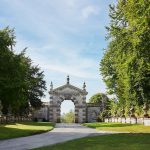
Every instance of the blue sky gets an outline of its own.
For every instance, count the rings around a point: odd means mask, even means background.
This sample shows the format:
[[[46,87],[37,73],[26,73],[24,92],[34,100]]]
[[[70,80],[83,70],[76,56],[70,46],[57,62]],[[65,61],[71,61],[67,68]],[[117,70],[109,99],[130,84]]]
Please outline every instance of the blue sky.
[[[99,71],[99,63],[103,55],[103,49],[107,47],[107,43],[105,39],[106,32],[105,27],[109,23],[109,19],[108,15],[109,9],[108,5],[113,3],[117,0],[102,1],[104,0],[36,0],[0,0],[0,30],[9,25],[11,28],[15,28],[16,38],[17,36],[16,52],[20,52],[22,50],[26,47],[28,47],[27,51],[27,55],[29,55],[35,64],[39,64],[42,70],[44,70],[45,75],[45,79],[47,83],[47,88],[49,91],[49,85],[52,80],[55,88],[66,83],[66,76],[70,74],[70,83],[81,88],[85,80],[87,87],[88,95],[87,100],[94,94],[100,92],[105,92],[106,88]],[[62,112],[65,112],[73,107],[73,105],[67,102],[64,102]],[[48,91],[44,94],[47,96],[41,100],[45,101],[49,101]]]

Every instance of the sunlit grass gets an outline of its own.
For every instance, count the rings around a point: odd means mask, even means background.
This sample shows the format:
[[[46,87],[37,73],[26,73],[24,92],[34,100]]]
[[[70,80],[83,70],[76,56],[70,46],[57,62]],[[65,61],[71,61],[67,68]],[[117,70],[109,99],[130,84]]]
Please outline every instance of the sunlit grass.
[[[103,135],[92,137],[88,137],[75,140],[73,140],[59,144],[48,146],[40,148],[37,148],[37,150],[148,150],[150,147],[150,134],[142,133],[136,133],[132,134],[127,133],[123,134],[117,134]]]
[[[99,130],[108,131],[123,132],[138,133],[150,133],[150,126],[146,126],[138,124],[134,124],[133,126],[133,124],[129,124],[115,123],[84,123],[86,124],[82,124],[85,126],[98,129]]]
[[[52,130],[54,126],[54,124],[47,122],[22,122],[20,123],[16,123],[4,125],[0,125],[0,139],[5,139],[18,137],[27,136],[40,133]]]

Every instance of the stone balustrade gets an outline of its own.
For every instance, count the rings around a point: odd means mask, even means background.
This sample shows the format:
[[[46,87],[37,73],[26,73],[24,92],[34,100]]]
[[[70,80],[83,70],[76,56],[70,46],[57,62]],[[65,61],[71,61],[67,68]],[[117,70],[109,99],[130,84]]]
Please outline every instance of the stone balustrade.
[[[23,116],[19,117],[7,116],[1,116],[0,119],[0,124],[14,123],[17,122],[32,121],[32,118],[30,117],[21,117]]]
[[[124,118],[126,117],[113,117],[111,118],[105,118],[104,122],[114,122],[123,123],[138,124],[144,124],[146,126],[150,126],[150,118],[143,118],[129,117]]]

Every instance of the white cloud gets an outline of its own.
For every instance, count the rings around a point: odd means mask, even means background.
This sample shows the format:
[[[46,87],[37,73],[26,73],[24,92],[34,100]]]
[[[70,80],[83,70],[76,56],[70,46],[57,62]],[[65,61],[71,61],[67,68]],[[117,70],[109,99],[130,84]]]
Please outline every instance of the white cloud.
[[[92,15],[98,15],[99,11],[99,8],[97,6],[89,5],[85,7],[84,7],[81,12],[83,19],[87,19],[88,18]]]
[[[104,86],[100,86],[103,84],[100,80],[99,69],[99,60],[97,59],[98,55],[93,55],[100,47],[103,42],[98,39],[102,35],[103,29],[103,20],[98,16],[100,11],[103,8],[99,8],[101,2],[97,2],[89,0],[57,0],[53,1],[47,0],[42,1],[38,0],[34,1],[26,0],[15,0],[11,4],[9,0],[1,0],[1,4],[0,8],[3,7],[3,8],[7,7],[7,11],[5,8],[6,13],[1,13],[0,18],[1,22],[15,28],[15,32],[17,33],[17,47],[18,51],[22,50],[23,48],[28,47],[27,53],[35,63],[39,65],[45,72],[47,83],[50,83],[50,80],[56,76],[55,80],[60,84],[58,81],[68,74],[74,77],[75,83],[80,82],[85,78],[85,81],[89,83],[87,83],[88,90],[91,94],[100,90],[100,88],[104,89]],[[1,16],[1,14],[6,14],[6,16]],[[90,55],[92,51],[94,53],[91,55]],[[101,17],[104,18],[103,14]]]
[[[67,6],[71,7],[75,7],[76,1],[77,0],[64,0],[65,4],[67,4]]]

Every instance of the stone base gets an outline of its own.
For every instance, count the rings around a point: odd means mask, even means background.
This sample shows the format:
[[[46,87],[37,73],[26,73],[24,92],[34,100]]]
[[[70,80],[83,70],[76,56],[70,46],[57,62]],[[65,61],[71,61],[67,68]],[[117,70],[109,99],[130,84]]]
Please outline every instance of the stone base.
[[[137,123],[137,119],[135,117],[131,117],[130,120],[131,125],[132,124],[136,124]]]
[[[118,118],[115,118],[115,122],[118,122]]]
[[[144,118],[144,125],[146,126],[150,126],[150,118]]]
[[[108,118],[108,122],[112,122],[112,118]]]
[[[137,124],[144,124],[144,118],[137,118]]]
[[[118,122],[121,123],[122,122],[122,118],[118,118]]]
[[[115,118],[112,118],[112,122],[115,122]]]
[[[122,118],[121,122],[122,120],[122,123],[126,123],[126,118]]]
[[[131,121],[129,117],[127,118],[126,119],[126,123],[130,123],[130,121]]]
[[[107,118],[105,118],[104,122],[109,122],[109,119]]]

